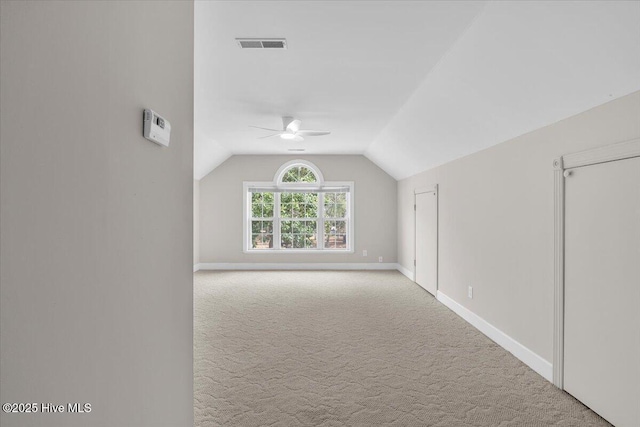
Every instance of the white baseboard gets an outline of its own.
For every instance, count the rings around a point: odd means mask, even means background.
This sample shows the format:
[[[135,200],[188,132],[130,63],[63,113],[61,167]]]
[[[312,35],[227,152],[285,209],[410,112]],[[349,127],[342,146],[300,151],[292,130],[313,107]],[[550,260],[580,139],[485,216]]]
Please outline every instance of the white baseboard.
[[[198,263],[196,264],[194,264],[193,268],[193,272],[196,272],[200,270],[200,264]]]
[[[437,298],[442,304],[446,306],[488,337],[519,359],[547,380],[552,382],[553,376],[552,364],[503,332],[480,317],[441,292],[437,290]]]
[[[397,270],[397,263],[201,263],[197,265],[199,270]]]
[[[412,281],[415,281],[415,273],[406,268],[399,263],[397,265],[397,270],[408,278]]]

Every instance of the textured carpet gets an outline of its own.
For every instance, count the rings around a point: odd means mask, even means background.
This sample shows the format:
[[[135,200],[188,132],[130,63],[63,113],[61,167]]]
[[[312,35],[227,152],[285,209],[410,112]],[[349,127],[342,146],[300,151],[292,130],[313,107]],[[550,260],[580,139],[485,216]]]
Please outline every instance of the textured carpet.
[[[199,272],[195,274],[195,329],[194,333],[195,415],[196,426],[492,426],[600,426],[609,424],[569,395],[559,390],[441,304],[426,292],[397,272]]]

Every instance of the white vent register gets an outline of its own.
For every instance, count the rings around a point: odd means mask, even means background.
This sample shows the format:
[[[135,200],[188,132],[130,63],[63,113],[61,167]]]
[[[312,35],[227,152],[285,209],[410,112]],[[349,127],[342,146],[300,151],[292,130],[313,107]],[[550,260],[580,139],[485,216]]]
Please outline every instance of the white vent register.
[[[169,121],[159,115],[151,109],[145,109],[143,115],[143,136],[147,139],[157,144],[167,147],[169,147],[171,127]]]

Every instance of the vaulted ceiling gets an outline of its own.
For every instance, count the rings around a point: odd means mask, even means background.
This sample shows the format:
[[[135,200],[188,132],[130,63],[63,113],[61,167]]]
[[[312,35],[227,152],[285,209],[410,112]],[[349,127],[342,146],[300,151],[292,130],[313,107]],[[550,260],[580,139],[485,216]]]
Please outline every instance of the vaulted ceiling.
[[[640,89],[640,2],[583,2],[337,1],[197,1],[195,7],[195,178],[199,180],[232,154],[290,154],[288,149],[303,148],[305,154],[364,154],[398,180],[552,123]],[[299,143],[278,138],[258,139],[271,133],[250,127],[281,128],[283,115],[302,120],[302,128],[332,131],[328,136],[310,137]],[[288,49],[240,49],[235,38],[286,38]]]

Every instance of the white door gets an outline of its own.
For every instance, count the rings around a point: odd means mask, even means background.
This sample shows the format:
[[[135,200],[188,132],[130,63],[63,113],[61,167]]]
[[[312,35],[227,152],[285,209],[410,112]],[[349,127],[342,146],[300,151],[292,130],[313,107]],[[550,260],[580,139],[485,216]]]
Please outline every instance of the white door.
[[[571,169],[565,181],[565,298],[564,389],[617,427],[640,427],[640,157]]]
[[[437,214],[437,192],[435,191],[418,193],[415,196],[415,229],[416,233],[415,238],[415,275],[416,283],[435,296],[437,289],[437,225],[438,221]]]

